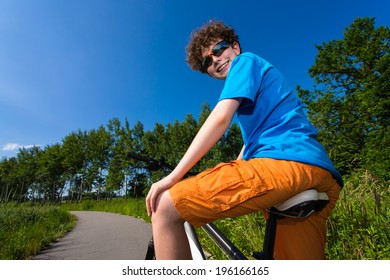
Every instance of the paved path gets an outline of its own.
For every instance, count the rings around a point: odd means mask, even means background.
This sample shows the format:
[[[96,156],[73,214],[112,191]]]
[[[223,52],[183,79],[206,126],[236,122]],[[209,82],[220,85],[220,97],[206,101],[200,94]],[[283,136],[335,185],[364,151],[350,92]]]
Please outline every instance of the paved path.
[[[140,219],[136,219],[128,216],[104,212],[84,211],[71,211],[77,217],[78,221],[75,227],[69,233],[59,240],[51,245],[48,249],[42,251],[32,258],[38,260],[141,260],[145,258],[148,241],[152,235],[151,225]]]

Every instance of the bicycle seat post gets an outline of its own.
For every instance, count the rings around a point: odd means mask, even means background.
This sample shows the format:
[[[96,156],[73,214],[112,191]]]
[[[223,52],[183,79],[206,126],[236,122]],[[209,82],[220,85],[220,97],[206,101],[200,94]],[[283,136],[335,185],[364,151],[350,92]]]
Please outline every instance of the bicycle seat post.
[[[276,213],[270,212],[268,218],[266,222],[266,227],[264,241],[263,246],[262,259],[267,260],[272,260],[273,258],[274,249],[276,233],[277,223],[278,218],[280,218]]]
[[[266,260],[272,260],[273,258],[277,225],[277,220],[285,217],[292,218],[306,218],[315,212],[322,210],[329,202],[329,199],[326,193],[319,193],[314,189],[309,189],[292,197],[284,202],[267,209],[269,215],[266,222],[265,234],[262,252],[254,252],[253,257],[257,259]]]

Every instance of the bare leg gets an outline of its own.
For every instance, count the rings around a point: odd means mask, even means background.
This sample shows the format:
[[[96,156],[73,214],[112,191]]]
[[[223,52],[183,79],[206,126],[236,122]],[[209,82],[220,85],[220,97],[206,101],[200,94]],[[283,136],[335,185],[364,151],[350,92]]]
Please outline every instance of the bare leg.
[[[157,209],[155,213],[152,216],[153,238],[154,240],[156,259],[167,260],[179,259],[183,260],[188,259],[192,259],[190,248],[184,227],[184,221],[177,211],[173,204],[169,191],[164,191],[159,197],[157,201]]]

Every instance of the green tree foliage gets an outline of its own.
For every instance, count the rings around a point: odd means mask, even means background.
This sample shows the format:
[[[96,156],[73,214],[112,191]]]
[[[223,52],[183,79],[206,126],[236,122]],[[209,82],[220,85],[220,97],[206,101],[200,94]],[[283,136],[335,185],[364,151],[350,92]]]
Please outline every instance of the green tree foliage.
[[[18,163],[16,158],[11,158],[9,159],[3,159],[0,163],[0,202],[4,202],[6,203],[13,200],[17,199],[16,195],[18,192],[18,178],[17,174],[18,168]]]
[[[71,133],[63,139],[62,150],[64,162],[65,170],[64,176],[68,184],[68,195],[75,199],[80,200],[86,188],[84,183],[87,176],[88,161],[87,154],[88,147],[87,144],[87,132],[79,130]]]
[[[87,153],[89,160],[89,166],[87,174],[88,189],[91,193],[94,189],[97,195],[97,199],[99,200],[101,193],[104,192],[104,187],[106,183],[106,171],[108,167],[110,159],[109,157],[111,144],[111,140],[110,133],[106,130],[104,126],[100,126],[98,130],[93,129],[89,131],[87,139],[88,147]]]
[[[109,157],[110,159],[108,166],[108,172],[106,184],[106,190],[110,195],[115,191],[120,190],[123,184],[125,178],[124,165],[124,153],[125,147],[124,134],[124,130],[121,126],[119,119],[115,118],[108,122],[107,128],[111,138],[111,145],[109,149],[110,153]]]
[[[306,90],[298,87],[299,94],[308,107],[308,113],[309,117],[319,131],[319,140],[325,145],[336,165],[342,173],[347,174],[356,169],[364,168],[383,178],[388,179],[390,146],[389,139],[390,67],[390,29],[385,26],[375,27],[375,18],[357,18],[345,31],[343,39],[323,43],[317,47],[318,53],[315,59],[315,65],[309,69],[310,76],[314,78],[315,86],[313,91]]]
[[[54,203],[59,201],[64,190],[65,186],[65,178],[64,174],[65,170],[63,163],[63,159],[61,151],[61,144],[56,144],[54,145],[45,147],[38,159],[38,166],[35,180],[39,187],[39,192],[42,196],[42,200]]]
[[[15,164],[14,169],[10,173],[14,175],[10,178],[10,183],[15,186],[14,191],[13,200],[24,201],[28,199],[29,186],[33,185],[30,189],[30,195],[34,197],[34,193],[40,196],[41,194],[40,185],[36,178],[38,177],[39,163],[40,158],[42,153],[39,147],[34,147],[30,149],[21,149],[18,154],[16,162],[12,162]]]

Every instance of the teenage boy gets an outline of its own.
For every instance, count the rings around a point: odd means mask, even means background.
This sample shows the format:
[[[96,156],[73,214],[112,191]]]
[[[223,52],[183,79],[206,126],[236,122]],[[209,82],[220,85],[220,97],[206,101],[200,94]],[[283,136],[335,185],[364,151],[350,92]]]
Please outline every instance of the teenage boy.
[[[266,60],[252,53],[242,53],[238,38],[233,28],[219,21],[211,21],[193,32],[187,50],[187,62],[194,70],[198,70],[216,79],[225,80],[225,84],[217,104],[201,128],[176,168],[166,177],[152,185],[146,199],[147,211],[152,220],[156,259],[191,259],[191,254],[183,223],[187,221],[196,227],[222,218],[238,216],[264,210],[312,187],[328,194],[330,202],[322,211],[300,220],[286,218],[279,221],[276,236],[274,259],[325,259],[326,221],[338,198],[342,183],[341,175],[334,167],[321,144],[316,139],[317,132],[305,116],[301,102],[287,86],[280,72]],[[241,128],[244,146],[237,160],[227,163],[222,163],[191,178],[182,180],[184,176],[216,143],[228,129],[235,113]]]

